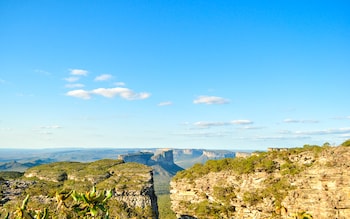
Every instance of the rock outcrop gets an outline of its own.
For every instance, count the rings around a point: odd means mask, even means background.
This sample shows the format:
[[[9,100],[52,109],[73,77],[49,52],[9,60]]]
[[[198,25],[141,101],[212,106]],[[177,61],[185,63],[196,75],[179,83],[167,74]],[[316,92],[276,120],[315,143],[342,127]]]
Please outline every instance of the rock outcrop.
[[[147,165],[153,168],[154,170],[155,175],[163,175],[165,174],[171,177],[173,176],[179,171],[184,169],[180,167],[174,163],[173,152],[173,150],[165,149],[161,149],[163,150],[158,150],[156,153],[146,152],[133,153],[124,155],[119,155],[118,158],[119,159],[123,160],[125,162],[135,162]]]
[[[172,210],[177,213],[178,218],[251,218],[257,219],[278,218],[282,219],[297,218],[298,213],[301,219],[308,215],[318,219],[345,219],[350,218],[350,147],[307,147],[302,149],[275,150],[244,158],[228,159],[208,162],[204,165],[197,165],[176,175],[171,182],[171,190]]]
[[[91,163],[65,162],[52,163],[38,166],[28,169],[25,173],[23,178],[15,180],[4,180],[0,182],[1,192],[2,190],[0,206],[10,209],[22,201],[24,194],[31,194],[31,200],[39,200],[43,207],[54,206],[55,198],[55,192],[75,190],[79,192],[89,191],[94,185],[99,190],[106,190],[111,189],[113,192],[113,196],[109,201],[110,215],[112,219],[122,212],[125,215],[130,217],[151,218],[158,219],[158,213],[157,198],[154,191],[153,172],[151,168],[142,164],[134,163],[125,163],[120,160],[106,160],[95,161]]]

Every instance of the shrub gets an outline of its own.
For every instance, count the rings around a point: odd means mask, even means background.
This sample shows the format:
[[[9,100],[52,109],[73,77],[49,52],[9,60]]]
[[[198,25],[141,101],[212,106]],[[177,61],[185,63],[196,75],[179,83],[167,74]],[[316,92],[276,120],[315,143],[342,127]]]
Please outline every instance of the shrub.
[[[347,140],[341,144],[341,146],[350,147],[350,139]]]

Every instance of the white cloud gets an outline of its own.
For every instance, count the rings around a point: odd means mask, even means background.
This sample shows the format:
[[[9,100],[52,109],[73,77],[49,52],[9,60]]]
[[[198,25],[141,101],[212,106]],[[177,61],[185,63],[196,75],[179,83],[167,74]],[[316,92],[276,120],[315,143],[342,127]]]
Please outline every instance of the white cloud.
[[[226,104],[230,102],[229,100],[221,97],[213,96],[200,96],[192,102],[195,104],[209,104],[207,105],[216,104]]]
[[[116,87],[114,88],[98,88],[91,91],[81,90],[75,90],[67,92],[67,95],[79,98],[86,99],[90,99],[92,94],[103,96],[108,98],[112,98],[116,96],[119,96],[124,99],[130,100],[134,100],[145,99],[149,98],[151,94],[146,92],[136,93],[133,91],[127,88]]]
[[[302,139],[308,139],[311,137],[307,136],[258,136],[256,137],[250,138],[248,139],[263,140],[285,140]]]
[[[79,69],[69,69],[71,75],[86,76],[87,76],[88,72],[87,70]]]
[[[252,124],[254,123],[250,120],[235,120],[231,121],[232,124],[245,125]]]
[[[219,126],[237,125],[245,125],[252,124],[253,122],[249,120],[232,120],[234,121],[224,122],[211,122],[203,121],[195,122],[194,124],[195,126],[205,128]]]
[[[160,106],[166,106],[174,104],[170,101],[164,101],[166,102],[161,102],[157,105]]]
[[[335,117],[331,119],[341,120],[345,120],[350,119],[350,116],[341,116],[339,117]]]
[[[83,99],[87,99],[86,100],[91,98],[90,92],[89,91],[85,91],[85,90],[80,89],[78,90],[73,90],[66,93],[67,96],[70,96]]]
[[[287,123],[317,123],[320,121],[314,120],[303,120],[289,119],[290,118],[286,119],[282,122]]]
[[[195,122],[194,125],[200,127],[208,127],[219,126],[223,126],[230,125],[230,123],[228,122],[214,122],[198,121],[200,122]]]
[[[174,135],[179,135],[187,137],[197,137],[201,138],[203,137],[207,138],[214,137],[219,137],[230,136],[231,134],[232,133],[224,132],[201,132],[199,133],[174,133]]]
[[[323,135],[340,134],[350,134],[350,128],[340,128],[336,129],[332,129],[322,130],[304,131],[298,131],[294,132],[294,134],[303,135]]]
[[[81,88],[85,86],[86,85],[82,84],[77,83],[75,84],[66,84],[65,87],[68,88]]]
[[[72,83],[77,81],[81,78],[77,77],[70,77],[63,79],[67,81],[67,82]]]
[[[116,87],[114,88],[102,88],[94,89],[91,93],[103,96],[109,98],[111,98],[118,95],[123,98],[128,100],[145,99],[151,96],[149,95],[151,94],[143,92],[139,93],[135,93],[135,92],[127,88]]]
[[[244,126],[239,129],[248,130],[252,130],[263,129],[266,127],[258,126]]]
[[[127,85],[123,82],[116,82],[115,85],[118,86],[125,86]]]
[[[50,126],[43,126],[39,127],[42,129],[58,129],[63,128],[61,126],[57,125],[54,125]]]
[[[98,81],[106,81],[111,79],[112,77],[112,75],[108,74],[103,74],[98,76],[93,80]]]

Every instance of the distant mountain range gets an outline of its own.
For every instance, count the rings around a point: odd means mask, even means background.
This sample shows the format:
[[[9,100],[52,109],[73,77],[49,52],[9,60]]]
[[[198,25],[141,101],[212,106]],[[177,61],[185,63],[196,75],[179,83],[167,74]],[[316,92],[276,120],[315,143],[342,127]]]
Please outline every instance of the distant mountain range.
[[[22,172],[28,168],[42,164],[61,161],[67,161],[90,162],[102,159],[116,159],[121,155],[142,152],[148,152],[157,154],[160,149],[156,148],[145,149],[135,148],[125,148],[121,149],[107,148],[86,149],[82,148],[59,148],[57,149],[0,149],[0,171],[17,171]],[[185,169],[190,167],[196,163],[203,163],[210,159],[219,159],[229,157],[235,157],[235,152],[227,150],[218,150],[196,149],[172,149],[173,155],[174,163]]]

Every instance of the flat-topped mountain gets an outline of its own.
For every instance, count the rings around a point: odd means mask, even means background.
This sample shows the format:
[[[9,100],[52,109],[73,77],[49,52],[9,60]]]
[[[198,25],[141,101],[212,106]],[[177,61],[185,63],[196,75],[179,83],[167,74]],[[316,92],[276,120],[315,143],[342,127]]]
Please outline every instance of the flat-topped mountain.
[[[155,187],[157,194],[161,194],[165,193],[169,194],[169,186],[171,178],[179,171],[184,170],[176,164],[174,162],[173,154],[173,150],[165,149],[161,150],[157,150],[155,153],[151,152],[145,152],[131,153],[117,156],[119,157],[117,158],[126,162],[135,162],[139,163],[144,164],[152,168],[154,173],[154,177]]]

